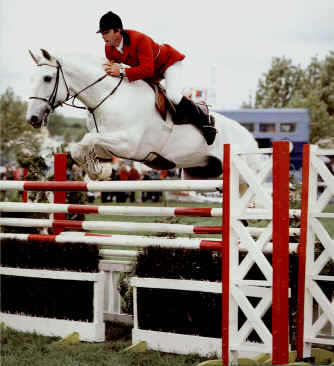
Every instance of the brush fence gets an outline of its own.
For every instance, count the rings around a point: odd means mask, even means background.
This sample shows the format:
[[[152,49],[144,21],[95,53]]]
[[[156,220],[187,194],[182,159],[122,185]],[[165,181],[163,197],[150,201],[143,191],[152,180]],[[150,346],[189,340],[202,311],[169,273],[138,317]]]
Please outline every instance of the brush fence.
[[[94,283],[93,310],[93,322],[79,321],[75,321],[62,319],[29,316],[18,314],[0,313],[0,320],[8,326],[20,331],[33,332],[48,336],[55,336],[64,337],[76,330],[79,334],[80,340],[94,342],[101,342],[105,340],[105,327],[103,310],[104,298],[104,290],[105,276],[103,271],[96,273],[90,273],[66,271],[56,271],[48,270],[15,268],[5,267],[0,267],[0,275],[25,277],[61,280],[89,281]]]

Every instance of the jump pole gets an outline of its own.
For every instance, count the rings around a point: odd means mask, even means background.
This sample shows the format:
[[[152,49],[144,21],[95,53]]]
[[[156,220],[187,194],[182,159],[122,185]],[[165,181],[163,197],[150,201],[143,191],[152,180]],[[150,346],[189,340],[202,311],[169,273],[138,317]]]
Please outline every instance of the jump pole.
[[[201,180],[191,180],[187,181],[173,180],[162,180],[164,181],[155,180],[151,181],[91,181],[87,182],[79,181],[25,181],[0,181],[0,190],[17,191],[29,190],[30,191],[51,191],[55,192],[59,191],[72,192],[84,191],[99,192],[115,192],[134,191],[138,192],[175,191],[183,190],[187,191],[208,192],[215,192],[222,189],[222,180],[209,180],[205,181]]]
[[[205,217],[222,217],[222,208],[207,208],[167,207],[144,207],[140,206],[136,207],[128,206],[116,206],[69,204],[36,203],[8,202],[0,202],[0,212],[24,212],[63,213],[86,214],[112,215],[125,216],[182,216]],[[267,219],[268,217],[264,209],[250,208],[239,218],[244,219],[250,219],[254,220]],[[300,210],[296,209],[297,210],[290,210],[289,214],[291,218],[300,217]],[[290,229],[290,231],[294,231],[296,235],[299,235],[299,229]]]

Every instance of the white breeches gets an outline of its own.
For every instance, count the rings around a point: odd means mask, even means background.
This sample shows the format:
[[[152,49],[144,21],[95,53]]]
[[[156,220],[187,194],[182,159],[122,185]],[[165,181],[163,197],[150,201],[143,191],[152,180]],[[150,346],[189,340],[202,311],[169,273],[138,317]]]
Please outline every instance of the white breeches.
[[[167,96],[173,103],[178,104],[181,100],[183,96],[181,91],[183,86],[182,83],[182,74],[183,65],[182,61],[178,61],[169,67],[168,67],[164,74],[166,86],[166,92]]]

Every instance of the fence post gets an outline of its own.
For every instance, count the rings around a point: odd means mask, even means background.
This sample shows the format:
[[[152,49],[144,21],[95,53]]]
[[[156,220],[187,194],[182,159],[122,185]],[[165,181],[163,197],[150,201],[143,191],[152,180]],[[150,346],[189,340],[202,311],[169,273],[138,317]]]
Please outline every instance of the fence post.
[[[272,364],[285,364],[289,363],[289,167],[290,163],[289,154],[289,141],[273,142],[273,237],[272,264],[273,268],[272,317],[272,333],[273,337]]]
[[[222,205],[223,211],[222,226],[222,235],[223,247],[221,251],[222,281],[222,353],[223,364],[227,366],[229,363],[229,336],[230,314],[229,307],[230,287],[230,242],[230,145],[225,143],[224,148],[223,173],[223,190]]]
[[[60,153],[56,154],[54,154],[54,181],[66,181],[67,179],[67,165],[66,154]],[[66,192],[60,191],[56,191],[52,194],[54,195],[53,202],[56,203],[66,203]],[[55,213],[54,215],[54,219],[57,220],[65,220],[67,214],[63,213]],[[58,234],[64,231],[64,229],[60,227],[58,227],[53,229],[53,233],[57,235]]]

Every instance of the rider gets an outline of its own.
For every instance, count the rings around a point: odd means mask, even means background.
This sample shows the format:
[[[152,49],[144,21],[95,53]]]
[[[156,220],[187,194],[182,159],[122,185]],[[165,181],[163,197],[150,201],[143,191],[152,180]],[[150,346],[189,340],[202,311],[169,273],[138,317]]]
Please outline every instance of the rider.
[[[99,23],[99,29],[96,33],[101,33],[105,43],[105,54],[110,63],[105,63],[103,66],[107,74],[118,77],[121,76],[126,77],[130,82],[141,79],[150,79],[165,78],[166,82],[166,93],[168,97],[176,106],[176,119],[183,120],[187,115],[191,123],[195,125],[202,133],[208,145],[213,143],[217,132],[215,128],[210,125],[210,118],[201,108],[186,97],[181,94],[181,90],[180,83],[182,71],[182,60],[186,57],[167,44],[160,45],[153,41],[149,36],[134,30],[125,30],[120,17],[116,14],[110,11],[102,16]],[[118,63],[122,63],[131,66],[128,68],[122,68]]]

